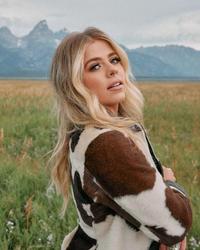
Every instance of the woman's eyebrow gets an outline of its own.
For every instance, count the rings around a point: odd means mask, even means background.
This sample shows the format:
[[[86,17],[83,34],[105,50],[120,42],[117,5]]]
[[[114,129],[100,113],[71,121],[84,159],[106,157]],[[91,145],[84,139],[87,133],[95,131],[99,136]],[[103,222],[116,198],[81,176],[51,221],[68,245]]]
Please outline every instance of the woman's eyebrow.
[[[85,68],[89,62],[97,60],[101,60],[103,58],[99,57],[95,57],[90,59],[85,63]],[[112,52],[108,54],[107,57],[109,58],[111,56],[116,54],[116,52]]]

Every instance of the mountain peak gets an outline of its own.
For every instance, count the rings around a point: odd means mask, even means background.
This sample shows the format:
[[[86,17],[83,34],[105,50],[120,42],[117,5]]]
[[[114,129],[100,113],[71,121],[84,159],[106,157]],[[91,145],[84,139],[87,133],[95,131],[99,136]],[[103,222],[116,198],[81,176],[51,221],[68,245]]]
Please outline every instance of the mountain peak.
[[[0,33],[5,35],[9,35],[10,37],[10,35],[14,36],[10,30],[7,26],[4,26],[0,27]]]
[[[54,38],[58,40],[62,40],[64,37],[70,33],[66,28],[64,28],[60,30],[55,32],[54,34]]]
[[[4,26],[3,25],[0,29],[0,43],[1,45],[9,48],[16,47],[17,45],[17,37],[12,33],[8,27]]]
[[[33,29],[33,31],[35,30],[39,30],[37,31],[42,30],[49,30],[49,28],[46,20],[41,20],[38,24],[37,23]]]
[[[47,40],[53,38],[53,31],[49,29],[48,25],[46,20],[41,20],[40,22],[36,24],[32,30],[31,30],[29,34],[24,37],[26,39],[32,40],[30,39],[39,40]]]
[[[60,30],[60,31],[68,33],[69,32],[67,28],[65,26],[64,28]]]

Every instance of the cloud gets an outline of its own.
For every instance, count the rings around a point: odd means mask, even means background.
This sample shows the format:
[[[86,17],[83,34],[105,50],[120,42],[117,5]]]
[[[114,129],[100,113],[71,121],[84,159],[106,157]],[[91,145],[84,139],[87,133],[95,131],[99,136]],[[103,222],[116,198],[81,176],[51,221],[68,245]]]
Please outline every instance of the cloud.
[[[142,27],[138,30],[132,33],[132,34],[129,38],[128,47],[137,47],[139,44],[142,45],[166,44],[182,44],[194,47],[197,49],[200,49],[200,29],[199,31],[200,23],[200,10],[196,10],[198,11],[193,11],[188,13],[184,13],[177,16],[168,17],[164,19],[159,22],[155,22],[148,25]]]
[[[200,1],[194,0],[169,0],[164,2],[159,0],[153,0],[149,1],[143,0],[108,0],[56,0],[56,4],[54,0],[36,0],[32,1],[22,0],[0,0],[0,26],[7,25],[15,35],[21,36],[26,34],[41,20],[46,19],[51,29],[58,30],[66,27],[69,31],[82,30],[88,26],[95,26],[100,28],[109,34],[116,40],[126,45],[133,46],[174,43],[179,43],[192,44],[197,46],[199,42],[200,30],[198,29],[200,22]]]

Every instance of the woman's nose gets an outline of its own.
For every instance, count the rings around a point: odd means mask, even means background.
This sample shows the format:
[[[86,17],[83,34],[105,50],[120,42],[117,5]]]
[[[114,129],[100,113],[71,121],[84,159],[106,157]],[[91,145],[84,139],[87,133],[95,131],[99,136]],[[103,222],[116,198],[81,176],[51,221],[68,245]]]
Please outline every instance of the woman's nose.
[[[113,66],[111,66],[108,70],[108,75],[111,76],[112,76],[118,73],[118,70]]]

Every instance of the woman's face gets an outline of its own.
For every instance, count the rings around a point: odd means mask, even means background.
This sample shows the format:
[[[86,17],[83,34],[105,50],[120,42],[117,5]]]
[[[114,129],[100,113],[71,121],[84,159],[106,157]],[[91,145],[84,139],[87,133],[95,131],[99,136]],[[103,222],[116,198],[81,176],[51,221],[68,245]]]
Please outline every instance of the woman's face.
[[[101,104],[108,108],[111,112],[117,115],[118,111],[118,106],[121,101],[125,98],[125,85],[124,87],[125,79],[125,72],[120,61],[119,57],[110,45],[110,44],[105,41],[101,40],[95,40],[88,44],[84,56],[84,63],[83,82],[85,86],[89,88],[92,92],[96,94]],[[109,88],[113,83],[119,86]],[[120,85],[117,84],[120,83]]]

